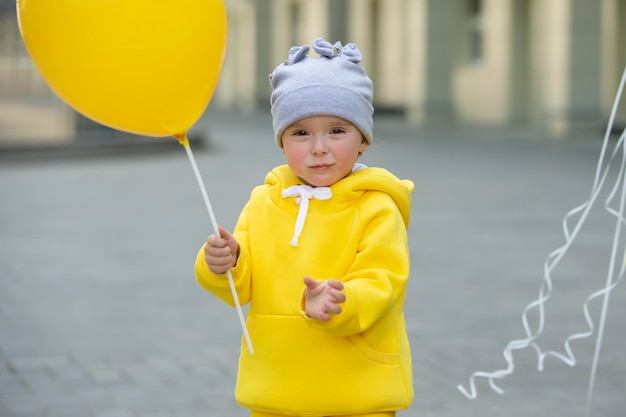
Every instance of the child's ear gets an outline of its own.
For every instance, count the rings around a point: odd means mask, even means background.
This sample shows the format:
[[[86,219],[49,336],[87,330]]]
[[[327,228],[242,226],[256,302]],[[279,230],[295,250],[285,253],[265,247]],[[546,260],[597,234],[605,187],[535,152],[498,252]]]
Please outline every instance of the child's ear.
[[[363,154],[369,146],[369,142],[364,138],[363,138],[359,152],[359,155],[363,155]]]

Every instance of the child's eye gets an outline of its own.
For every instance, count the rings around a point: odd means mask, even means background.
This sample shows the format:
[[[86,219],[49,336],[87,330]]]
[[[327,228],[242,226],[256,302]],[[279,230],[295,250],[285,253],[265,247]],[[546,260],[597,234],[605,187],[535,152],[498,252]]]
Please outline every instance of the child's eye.
[[[297,130],[292,133],[293,136],[303,136],[307,135],[307,132],[303,130]]]
[[[334,128],[332,129],[331,130],[331,134],[340,134],[345,133],[345,130],[340,128]]]

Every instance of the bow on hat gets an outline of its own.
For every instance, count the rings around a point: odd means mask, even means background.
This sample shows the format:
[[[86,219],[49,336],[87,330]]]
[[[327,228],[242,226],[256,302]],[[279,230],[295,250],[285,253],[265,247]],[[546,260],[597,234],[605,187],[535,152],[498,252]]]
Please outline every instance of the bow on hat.
[[[344,46],[338,40],[334,45],[320,37],[319,37],[314,40],[313,45],[314,50],[321,56],[328,58],[343,57],[349,61],[355,63],[360,63],[362,59],[362,56],[358,48],[354,43],[350,43]],[[307,55],[310,49],[308,45],[304,45],[302,46],[293,46],[288,53],[288,58],[285,62],[285,65],[291,65],[300,61]]]

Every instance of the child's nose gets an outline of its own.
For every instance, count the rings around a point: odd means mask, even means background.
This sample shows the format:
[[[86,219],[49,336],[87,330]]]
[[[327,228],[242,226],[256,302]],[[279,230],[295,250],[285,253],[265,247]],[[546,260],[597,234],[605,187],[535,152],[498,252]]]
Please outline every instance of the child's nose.
[[[313,142],[312,153],[315,155],[322,155],[327,153],[328,151],[328,147],[326,142],[324,138],[318,137],[316,137]]]

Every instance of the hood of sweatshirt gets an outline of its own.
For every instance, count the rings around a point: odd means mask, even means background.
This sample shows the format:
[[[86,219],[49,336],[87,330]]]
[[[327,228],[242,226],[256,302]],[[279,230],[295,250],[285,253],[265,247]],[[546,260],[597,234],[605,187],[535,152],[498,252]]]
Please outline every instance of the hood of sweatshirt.
[[[411,180],[400,179],[385,169],[381,168],[362,166],[344,178],[329,187],[317,187],[320,188],[329,189],[332,194],[328,199],[332,202],[333,209],[337,210],[352,204],[368,191],[382,192],[388,194],[395,202],[403,218],[405,227],[409,227],[411,203],[412,205],[411,193],[414,189],[414,184]],[[266,175],[265,182],[269,189],[269,198],[278,205],[283,205],[286,198],[283,195],[283,190],[293,186],[303,184],[302,180],[297,177],[286,164],[275,168]]]

